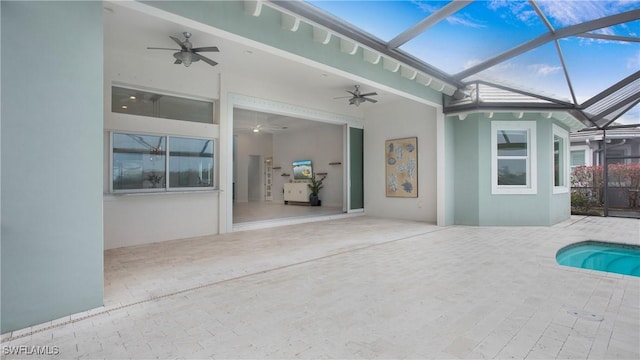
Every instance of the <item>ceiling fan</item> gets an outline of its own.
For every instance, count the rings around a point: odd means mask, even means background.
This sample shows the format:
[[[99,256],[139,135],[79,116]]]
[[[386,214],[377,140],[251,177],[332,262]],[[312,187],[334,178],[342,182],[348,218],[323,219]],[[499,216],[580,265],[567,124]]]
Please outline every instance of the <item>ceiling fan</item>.
[[[153,47],[147,47],[147,49],[156,49],[178,51],[173,54],[175,60],[174,64],[182,64],[186,67],[190,67],[191,63],[201,60],[212,66],[218,65],[218,63],[210,59],[199,54],[199,52],[220,52],[216,46],[193,48],[189,38],[193,35],[188,32],[182,32],[185,38],[184,42],[175,37],[169,36],[170,38],[180,46],[180,49],[161,48]]]
[[[284,125],[282,126],[274,124],[263,124],[255,123],[257,124],[250,129],[254,133],[258,133],[263,132],[272,133],[281,131],[289,129],[288,128],[288,126]]]
[[[353,96],[349,99],[349,104],[358,106],[362,103],[366,101],[373,102],[371,103],[375,103],[378,101],[367,97],[372,96],[379,95],[375,92],[366,93],[362,94],[360,91],[360,86],[359,85],[355,85],[355,90],[353,91],[345,90]],[[347,98],[345,97],[339,97],[335,99],[343,98]]]

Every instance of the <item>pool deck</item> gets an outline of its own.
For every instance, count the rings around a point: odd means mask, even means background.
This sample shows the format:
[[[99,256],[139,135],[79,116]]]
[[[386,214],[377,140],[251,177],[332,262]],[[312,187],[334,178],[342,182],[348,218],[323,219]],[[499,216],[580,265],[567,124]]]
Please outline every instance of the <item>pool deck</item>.
[[[60,352],[56,358],[304,358],[382,358],[449,359],[453,358],[580,359],[640,359],[640,278],[561,266],[554,261],[557,249],[585,239],[640,244],[640,221],[634,219],[577,217],[552,227],[438,227],[423,223],[362,216],[153,244],[105,251],[105,306],[100,308],[2,335],[2,346],[54,347]],[[39,357],[8,354],[6,359]]]

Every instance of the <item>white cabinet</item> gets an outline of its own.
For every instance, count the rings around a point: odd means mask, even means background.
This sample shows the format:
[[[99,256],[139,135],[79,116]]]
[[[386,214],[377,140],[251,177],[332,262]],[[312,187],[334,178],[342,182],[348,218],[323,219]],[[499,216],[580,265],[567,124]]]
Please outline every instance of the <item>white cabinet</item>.
[[[310,191],[308,187],[306,182],[304,183],[284,183],[284,201],[286,205],[289,202],[302,202],[309,203],[309,197]]]

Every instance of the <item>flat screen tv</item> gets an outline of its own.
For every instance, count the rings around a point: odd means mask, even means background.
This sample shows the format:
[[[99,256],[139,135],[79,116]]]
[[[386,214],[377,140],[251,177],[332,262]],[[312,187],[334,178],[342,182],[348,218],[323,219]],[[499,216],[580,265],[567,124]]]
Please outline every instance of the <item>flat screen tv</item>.
[[[312,162],[309,160],[299,160],[292,163],[293,167],[293,171],[294,179],[299,180],[312,179],[313,175]]]

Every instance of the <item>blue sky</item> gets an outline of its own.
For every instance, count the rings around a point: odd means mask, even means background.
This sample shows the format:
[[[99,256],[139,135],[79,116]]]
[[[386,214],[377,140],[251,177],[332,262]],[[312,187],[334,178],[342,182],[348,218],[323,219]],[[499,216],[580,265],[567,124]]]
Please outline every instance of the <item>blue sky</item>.
[[[547,28],[527,1],[492,0],[488,1],[476,1],[402,46],[401,49],[450,74],[454,74],[547,32]],[[560,40],[560,45],[578,101],[584,101],[640,69],[640,43],[623,42],[571,37]],[[308,2],[347,21],[384,41],[390,40],[422,19],[446,5],[448,1],[403,0],[391,1],[339,1],[322,0]],[[570,94],[555,44],[549,44],[504,62],[482,73],[481,77],[562,98],[570,99]],[[554,28],[559,29],[579,23],[640,8],[640,0],[597,1],[571,0],[538,0],[537,3]],[[630,23],[596,31],[598,33],[639,38],[640,34],[640,20]],[[627,115],[626,122],[640,123],[640,111]]]

